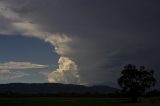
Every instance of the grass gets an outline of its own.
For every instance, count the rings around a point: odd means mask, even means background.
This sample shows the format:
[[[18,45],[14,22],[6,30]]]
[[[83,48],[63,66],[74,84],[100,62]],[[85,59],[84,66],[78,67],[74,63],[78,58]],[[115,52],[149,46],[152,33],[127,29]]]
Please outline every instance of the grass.
[[[2,98],[1,96],[0,101],[0,106],[160,106],[160,97],[146,98],[140,99],[142,100],[138,103],[130,103],[129,104],[128,99],[122,98],[61,98],[43,97],[33,97],[15,98]]]

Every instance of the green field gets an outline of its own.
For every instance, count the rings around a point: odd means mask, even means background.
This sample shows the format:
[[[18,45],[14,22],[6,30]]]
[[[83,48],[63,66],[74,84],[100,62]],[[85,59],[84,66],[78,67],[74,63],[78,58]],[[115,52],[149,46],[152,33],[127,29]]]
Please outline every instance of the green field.
[[[43,97],[33,97],[15,98],[2,98],[1,96],[0,101],[0,106],[160,106],[160,97],[145,98],[141,98],[141,100],[137,103],[131,103],[127,100],[129,99],[121,98],[89,98],[61,98]]]

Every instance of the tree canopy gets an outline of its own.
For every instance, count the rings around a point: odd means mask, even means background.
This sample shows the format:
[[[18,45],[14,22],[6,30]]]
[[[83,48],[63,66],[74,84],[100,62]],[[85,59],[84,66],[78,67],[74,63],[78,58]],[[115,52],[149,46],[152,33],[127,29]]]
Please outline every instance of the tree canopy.
[[[118,82],[120,86],[121,87],[123,92],[127,92],[131,98],[133,102],[136,102],[139,96],[145,92],[146,90],[147,89],[154,86],[156,81],[154,77],[154,71],[149,69],[147,69],[143,66],[138,67],[138,69],[135,65],[129,64],[125,66],[124,67],[124,68],[121,73],[122,75],[118,80]]]

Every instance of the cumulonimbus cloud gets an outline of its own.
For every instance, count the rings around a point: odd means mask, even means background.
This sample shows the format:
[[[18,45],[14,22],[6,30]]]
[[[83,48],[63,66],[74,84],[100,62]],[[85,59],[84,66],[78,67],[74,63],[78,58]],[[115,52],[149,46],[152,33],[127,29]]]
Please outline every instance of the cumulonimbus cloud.
[[[53,82],[57,83],[55,82],[66,83],[75,83],[79,82],[80,84],[79,76],[77,70],[78,70],[77,66],[73,61],[66,57],[60,57],[59,62],[58,60],[59,66],[59,68],[55,71],[54,71],[48,75],[48,80],[49,82]],[[72,72],[69,71],[73,70],[72,71]]]
[[[48,75],[48,80],[49,82],[53,82],[72,83],[72,82],[77,84],[79,81],[78,69],[76,63],[67,55],[71,52],[71,48],[69,47],[69,43],[73,40],[65,34],[57,33],[51,33],[42,29],[41,28],[38,24],[32,23],[31,24],[30,20],[25,18],[21,16],[17,13],[11,9],[12,5],[4,1],[0,1],[0,8],[1,6],[0,13],[0,17],[1,21],[6,22],[3,26],[3,29],[0,29],[0,33],[3,34],[12,35],[19,34],[25,36],[31,37],[35,37],[44,40],[45,42],[49,42],[52,46],[53,45],[55,51],[60,57],[58,64],[59,62],[59,68]],[[68,80],[68,79],[72,79],[73,80]],[[70,77],[67,76],[70,75]],[[73,81],[74,80],[76,81]]]
[[[0,34],[17,35],[21,35],[31,37],[35,37],[51,44],[54,48],[54,52],[56,52],[60,57],[59,63],[58,68],[50,73],[42,73],[47,77],[50,82],[77,83],[100,84],[117,85],[116,80],[120,75],[121,67],[126,64],[130,63],[150,66],[159,69],[159,65],[158,64],[160,59],[159,56],[160,52],[159,41],[159,37],[160,33],[159,28],[160,22],[157,17],[160,9],[158,1],[152,1],[144,3],[135,0],[131,4],[130,1],[118,0],[114,1],[102,0],[97,1],[95,0],[68,0],[70,1],[64,0],[0,0]],[[64,68],[60,67],[65,64],[68,64],[69,69],[61,70]],[[160,72],[156,71],[157,78],[159,78],[159,73]],[[77,68],[73,69],[72,65]],[[66,60],[64,61],[60,61],[61,60]]]

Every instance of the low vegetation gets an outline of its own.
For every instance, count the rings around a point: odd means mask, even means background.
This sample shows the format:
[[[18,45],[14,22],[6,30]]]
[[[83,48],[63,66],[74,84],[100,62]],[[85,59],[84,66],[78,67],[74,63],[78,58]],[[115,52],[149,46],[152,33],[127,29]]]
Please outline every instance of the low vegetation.
[[[32,97],[16,98],[12,98],[14,97],[8,98],[9,97],[5,98],[0,98],[0,105],[3,106],[159,106],[160,104],[160,97],[141,98],[140,98],[138,103],[132,103],[126,98],[61,98],[43,97]]]

